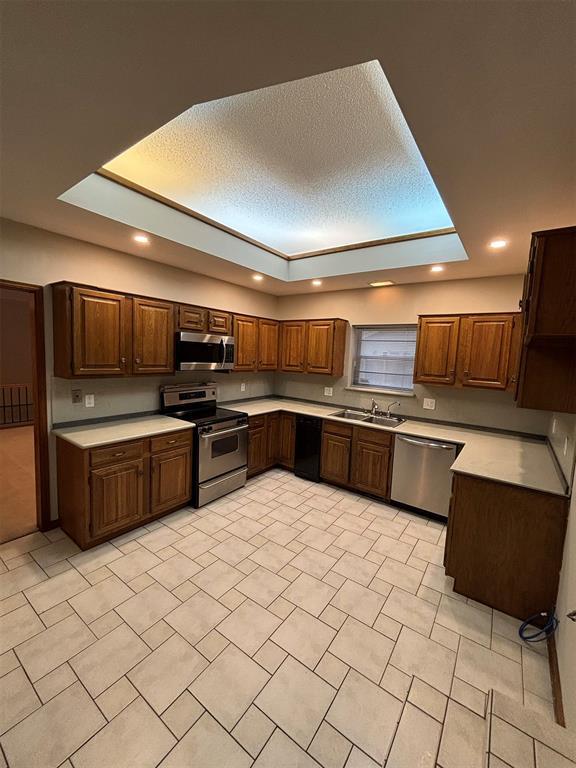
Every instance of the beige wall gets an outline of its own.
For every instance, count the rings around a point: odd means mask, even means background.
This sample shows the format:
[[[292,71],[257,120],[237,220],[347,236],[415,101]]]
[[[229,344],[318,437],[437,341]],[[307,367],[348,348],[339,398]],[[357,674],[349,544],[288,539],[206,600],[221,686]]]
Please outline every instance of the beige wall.
[[[518,301],[522,294],[522,275],[392,286],[383,288],[342,291],[280,297],[278,301],[278,318],[285,319],[339,317],[349,320],[350,324],[409,323],[416,322],[418,314],[438,313],[495,312],[518,311]]]

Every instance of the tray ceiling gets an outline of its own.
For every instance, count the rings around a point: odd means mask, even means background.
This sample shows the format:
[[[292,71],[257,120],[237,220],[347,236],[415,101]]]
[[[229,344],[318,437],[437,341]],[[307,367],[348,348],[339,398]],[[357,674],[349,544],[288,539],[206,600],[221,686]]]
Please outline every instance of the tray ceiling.
[[[452,222],[378,60],[195,105],[105,164],[100,171],[124,184],[174,206],[289,259],[433,231],[452,229]]]

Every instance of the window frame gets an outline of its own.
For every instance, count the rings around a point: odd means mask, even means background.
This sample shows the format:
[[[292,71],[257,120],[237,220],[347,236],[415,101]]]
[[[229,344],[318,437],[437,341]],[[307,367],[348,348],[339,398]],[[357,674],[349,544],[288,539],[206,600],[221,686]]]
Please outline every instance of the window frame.
[[[357,366],[361,357],[360,353],[360,349],[362,341],[361,336],[361,332],[365,330],[375,330],[401,328],[410,328],[417,332],[418,324],[416,323],[393,323],[365,324],[353,325],[351,329],[352,333],[352,337],[350,347],[350,360],[348,386],[344,389],[354,391],[360,391],[378,394],[388,394],[403,397],[415,397],[414,384],[413,378],[416,359],[416,336],[414,342],[414,351],[411,389],[399,388],[395,388],[391,386],[381,387],[369,384],[355,383]]]

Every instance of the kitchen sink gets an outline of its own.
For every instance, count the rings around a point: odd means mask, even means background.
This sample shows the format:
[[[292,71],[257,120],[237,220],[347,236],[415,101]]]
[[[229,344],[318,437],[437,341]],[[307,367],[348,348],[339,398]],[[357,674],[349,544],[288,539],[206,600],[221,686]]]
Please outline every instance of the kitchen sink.
[[[396,427],[405,422],[407,420],[397,416],[386,416],[372,415],[365,419],[366,422],[384,426]]]
[[[370,417],[368,413],[351,410],[346,409],[329,415],[339,418],[360,421],[367,421]]]

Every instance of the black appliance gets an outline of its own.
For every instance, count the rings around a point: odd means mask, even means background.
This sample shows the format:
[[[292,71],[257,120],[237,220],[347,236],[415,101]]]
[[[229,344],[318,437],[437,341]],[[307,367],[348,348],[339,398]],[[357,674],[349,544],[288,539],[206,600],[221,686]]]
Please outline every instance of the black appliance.
[[[296,415],[295,457],[294,472],[296,476],[316,482],[320,482],[320,462],[322,431],[322,419],[301,415]]]
[[[218,407],[216,400],[216,388],[212,385],[184,385],[161,387],[161,409],[162,413],[194,424],[193,437],[192,480],[192,498],[193,506],[198,508],[246,484],[247,471],[248,417],[246,413]]]

